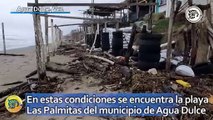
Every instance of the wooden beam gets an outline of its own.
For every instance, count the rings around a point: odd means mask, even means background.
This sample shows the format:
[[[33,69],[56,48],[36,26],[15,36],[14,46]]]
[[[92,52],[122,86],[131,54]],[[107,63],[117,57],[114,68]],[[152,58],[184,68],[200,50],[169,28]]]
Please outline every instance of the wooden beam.
[[[171,62],[172,52],[172,48],[171,44],[172,42],[173,28],[174,18],[174,14],[175,0],[172,0],[171,7],[170,18],[169,22],[168,35],[168,40],[167,44],[168,42],[167,48],[167,52],[166,67],[166,71],[170,72]]]
[[[2,35],[3,39],[2,37],[3,41],[4,54],[6,54],[6,48],[5,35],[4,27],[4,23],[2,23]]]
[[[49,62],[50,62],[49,48],[49,38],[48,33],[49,35],[48,28],[48,18],[46,15],[45,20],[45,34],[46,48],[46,61]]]
[[[78,26],[79,25],[79,26],[88,26],[88,25],[94,24],[95,22],[94,23],[93,22],[92,23],[74,23],[74,24],[61,24],[61,25],[57,25],[57,27],[61,28],[59,27]],[[49,26],[48,28],[51,28],[51,26]],[[96,22],[97,23],[97,22]]]
[[[91,6],[89,7],[96,6],[104,7],[109,6],[115,6],[123,8],[126,8],[127,6],[128,5],[124,3],[93,3],[95,4],[91,3],[39,3],[38,6]],[[130,3],[128,6],[134,6],[138,5],[139,6],[143,6],[156,5],[156,3]],[[30,6],[34,6],[37,4],[33,3],[29,3],[26,5]]]
[[[110,19],[97,19],[93,18],[95,19],[90,18],[78,17],[71,16],[67,16],[53,15],[47,15],[48,17],[53,18],[57,18],[70,19],[76,19],[87,20],[91,20],[95,22],[117,22],[120,20]],[[38,16],[42,16],[45,17],[46,15],[41,14]]]
[[[43,40],[41,27],[41,23],[40,16],[38,14],[34,14],[33,16],[34,26],[35,37],[36,49],[36,55],[37,63],[38,79],[39,81],[44,80],[46,77],[46,73],[45,64],[42,58],[42,48]],[[38,3],[38,0],[35,0],[35,3]]]

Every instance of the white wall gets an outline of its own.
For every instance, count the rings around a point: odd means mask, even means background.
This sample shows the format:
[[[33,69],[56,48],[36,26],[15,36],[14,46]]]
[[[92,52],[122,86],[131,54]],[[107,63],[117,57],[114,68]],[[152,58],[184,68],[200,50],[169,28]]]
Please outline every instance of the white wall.
[[[167,10],[167,5],[166,5],[159,7],[159,11],[157,12],[161,12],[159,13],[164,12]]]

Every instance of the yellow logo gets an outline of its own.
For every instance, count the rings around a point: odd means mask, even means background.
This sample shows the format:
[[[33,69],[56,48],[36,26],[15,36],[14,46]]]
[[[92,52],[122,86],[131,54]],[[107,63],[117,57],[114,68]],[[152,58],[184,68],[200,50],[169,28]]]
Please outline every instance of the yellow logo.
[[[5,104],[6,109],[10,112],[12,113],[16,113],[20,111],[22,109],[23,103],[22,99],[18,96],[17,95],[14,95],[10,96],[6,99]]]

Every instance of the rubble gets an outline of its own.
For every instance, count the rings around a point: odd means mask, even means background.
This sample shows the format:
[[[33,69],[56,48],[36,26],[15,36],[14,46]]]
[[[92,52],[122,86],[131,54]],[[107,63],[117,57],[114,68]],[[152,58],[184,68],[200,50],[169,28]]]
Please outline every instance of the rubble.
[[[139,70],[134,66],[124,66],[116,63],[116,59],[112,56],[106,53],[94,52],[93,55],[88,55],[86,51],[84,51],[82,47],[76,47],[72,45],[68,45],[69,47],[65,46],[61,46],[58,50],[57,54],[61,55],[65,51],[70,50],[64,55],[73,57],[71,61],[65,64],[53,63],[51,62],[47,64],[47,71],[71,75],[73,78],[81,80],[81,76],[87,76],[96,79],[100,80],[99,85],[104,86],[98,91],[104,91],[109,88],[113,91],[123,90],[123,92],[142,93],[178,93],[184,96],[189,96],[191,95],[201,97],[208,97],[210,101],[211,105],[209,104],[203,107],[208,108],[209,113],[213,112],[212,98],[213,92],[213,87],[212,76],[206,76],[186,77],[178,76],[174,74],[169,74],[163,71],[157,71],[156,69],[152,69],[148,71],[143,71]],[[6,97],[6,96],[14,94],[19,95],[24,101],[24,93],[30,92],[41,93],[50,93],[59,92],[63,90],[62,88],[63,84],[66,79],[61,79],[57,77],[47,77],[45,81],[39,82],[36,78],[28,77],[28,81],[6,91],[0,92],[0,98]],[[179,79],[176,78],[181,78],[191,85],[191,87],[187,88],[174,82]],[[4,104],[4,100],[0,102],[1,107],[0,112],[5,114]],[[110,85],[114,87],[106,87]],[[64,49],[69,48],[71,49]]]

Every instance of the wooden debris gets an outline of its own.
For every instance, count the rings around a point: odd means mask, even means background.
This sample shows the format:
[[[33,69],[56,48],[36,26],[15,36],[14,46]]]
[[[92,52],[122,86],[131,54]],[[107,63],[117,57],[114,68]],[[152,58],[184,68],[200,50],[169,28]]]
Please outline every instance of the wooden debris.
[[[24,82],[22,81],[17,81],[15,82],[9,83],[1,85],[2,86],[7,86],[11,85],[20,84]]]
[[[26,78],[29,78],[37,74],[37,70],[34,70],[34,71],[30,73],[27,75],[26,74]]]
[[[26,56],[23,54],[8,54],[0,53],[0,56]]]
[[[111,64],[112,65],[116,64],[112,61],[108,59],[94,55],[86,55],[86,57],[88,57],[98,59]]]
[[[63,67],[64,66],[57,65],[57,63],[50,62],[51,63],[49,63],[46,65],[46,69],[49,71],[61,73],[70,74],[80,74],[78,72],[74,71],[72,71]]]
[[[26,82],[23,83],[19,85],[8,89],[4,91],[0,92],[0,98],[2,98],[15,91],[16,90],[20,90],[20,87],[21,89],[24,85],[25,86],[29,84]]]

